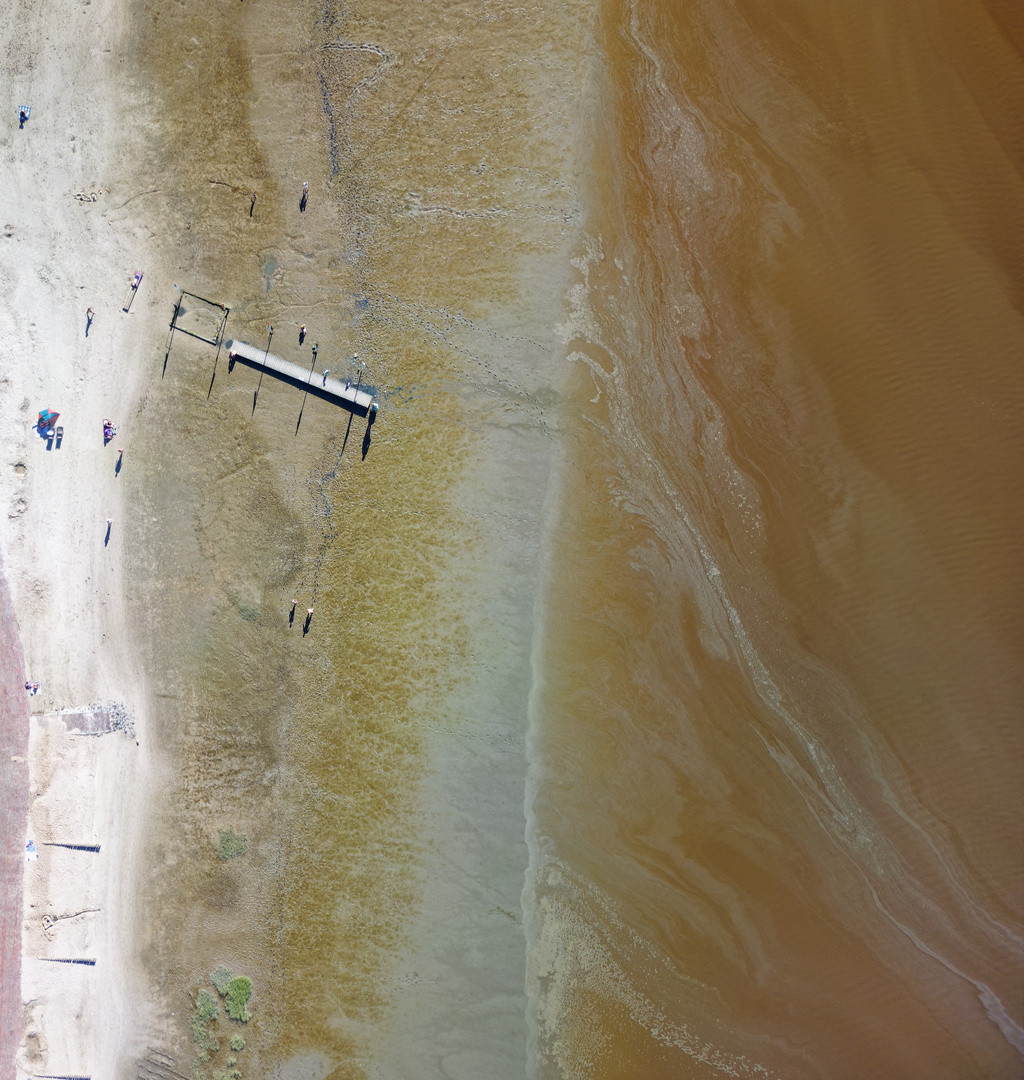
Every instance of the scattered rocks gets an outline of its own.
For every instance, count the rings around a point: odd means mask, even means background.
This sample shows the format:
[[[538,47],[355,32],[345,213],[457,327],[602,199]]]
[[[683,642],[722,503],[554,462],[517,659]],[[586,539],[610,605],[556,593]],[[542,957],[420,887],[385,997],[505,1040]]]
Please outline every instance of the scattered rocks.
[[[134,718],[123,703],[111,703],[108,707],[111,730],[122,732],[134,739],[136,732]]]

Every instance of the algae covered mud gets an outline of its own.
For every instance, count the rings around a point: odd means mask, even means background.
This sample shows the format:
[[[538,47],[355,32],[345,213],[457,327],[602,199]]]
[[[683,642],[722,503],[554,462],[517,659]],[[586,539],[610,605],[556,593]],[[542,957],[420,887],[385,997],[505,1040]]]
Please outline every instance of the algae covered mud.
[[[154,114],[146,168],[162,178],[152,230],[165,232],[168,313],[177,299],[171,283],[231,308],[226,335],[374,391],[381,407],[373,425],[181,335],[154,343],[150,386],[139,407],[137,465],[125,478],[136,511],[127,548],[134,618],[151,685],[153,724],[163,778],[149,825],[141,945],[164,1030],[138,1067],[211,1077],[523,1076],[528,1045],[521,893],[528,856],[524,835],[525,735],[541,512],[553,450],[564,351],[555,334],[580,220],[574,181],[577,114],[586,91],[587,11],[531,5],[281,4],[249,0],[243,4],[137,4],[139,56]],[[227,1016],[212,973],[219,968],[252,982],[245,1023]],[[193,328],[217,324],[188,296],[181,314]]]
[[[1022,1074],[1021,607],[1024,366],[1024,36],[1018,12],[1000,4],[616,2],[605,5],[600,43],[608,78],[588,234],[566,333],[576,361],[561,515],[555,531],[534,701],[530,976],[540,1076],[561,1078],[796,1077],[1018,1077]]]

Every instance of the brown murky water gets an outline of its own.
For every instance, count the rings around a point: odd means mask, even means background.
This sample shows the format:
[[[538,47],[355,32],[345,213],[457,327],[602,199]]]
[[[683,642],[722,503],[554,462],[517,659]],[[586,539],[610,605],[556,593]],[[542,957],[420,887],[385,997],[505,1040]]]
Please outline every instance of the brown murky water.
[[[759,1075],[794,1077],[1009,1077],[1022,1075],[1024,991],[1022,956],[1021,734],[1024,430],[1024,68],[1020,19],[1004,4],[628,3],[604,7],[605,102],[590,238],[568,329],[578,374],[534,701],[532,984],[540,1076],[582,1078]]]

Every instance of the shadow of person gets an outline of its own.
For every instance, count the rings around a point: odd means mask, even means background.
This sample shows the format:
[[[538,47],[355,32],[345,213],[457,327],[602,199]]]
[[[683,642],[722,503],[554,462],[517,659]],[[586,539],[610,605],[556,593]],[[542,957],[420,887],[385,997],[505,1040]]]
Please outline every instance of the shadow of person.
[[[123,459],[119,454],[115,466],[115,477],[119,476],[122,467]]]
[[[294,623],[295,617],[295,609],[296,608],[292,607],[289,613],[288,624],[290,629],[292,628]]]
[[[85,336],[88,338],[93,319],[92,315],[87,316],[87,321],[85,331]]]
[[[303,636],[306,636],[309,632],[312,620],[312,614],[307,614],[306,618],[303,625]]]
[[[302,197],[301,197],[299,206],[300,212],[305,212],[307,205],[308,196],[307,193],[303,193]]]
[[[111,534],[111,524],[112,523],[108,522],[104,539],[104,547],[108,546]]]

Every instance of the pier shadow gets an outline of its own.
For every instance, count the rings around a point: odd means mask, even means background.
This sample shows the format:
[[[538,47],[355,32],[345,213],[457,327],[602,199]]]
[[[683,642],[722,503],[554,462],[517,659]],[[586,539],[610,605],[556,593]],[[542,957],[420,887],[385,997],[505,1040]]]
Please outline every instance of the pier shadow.
[[[252,415],[254,415],[260,389],[262,385],[262,380],[265,369],[260,368],[260,376],[256,390],[254,392],[254,397],[252,411]]]
[[[343,457],[347,444],[353,421],[353,416],[350,414],[341,450],[339,457]]]
[[[362,456],[362,460],[365,460],[371,444],[371,430],[377,414],[371,411],[368,417],[368,420],[361,447]]]
[[[309,388],[316,362],[316,350],[314,350],[312,363],[309,375],[305,384],[305,390],[295,431],[295,435],[297,436],[301,423],[305,405],[308,396]],[[300,331],[300,344],[305,335]]]
[[[211,381],[208,390],[207,399],[209,399],[212,393],[212,390],[216,376],[220,353],[222,346],[222,342],[218,342],[217,352],[215,357],[215,361],[211,377]]]

